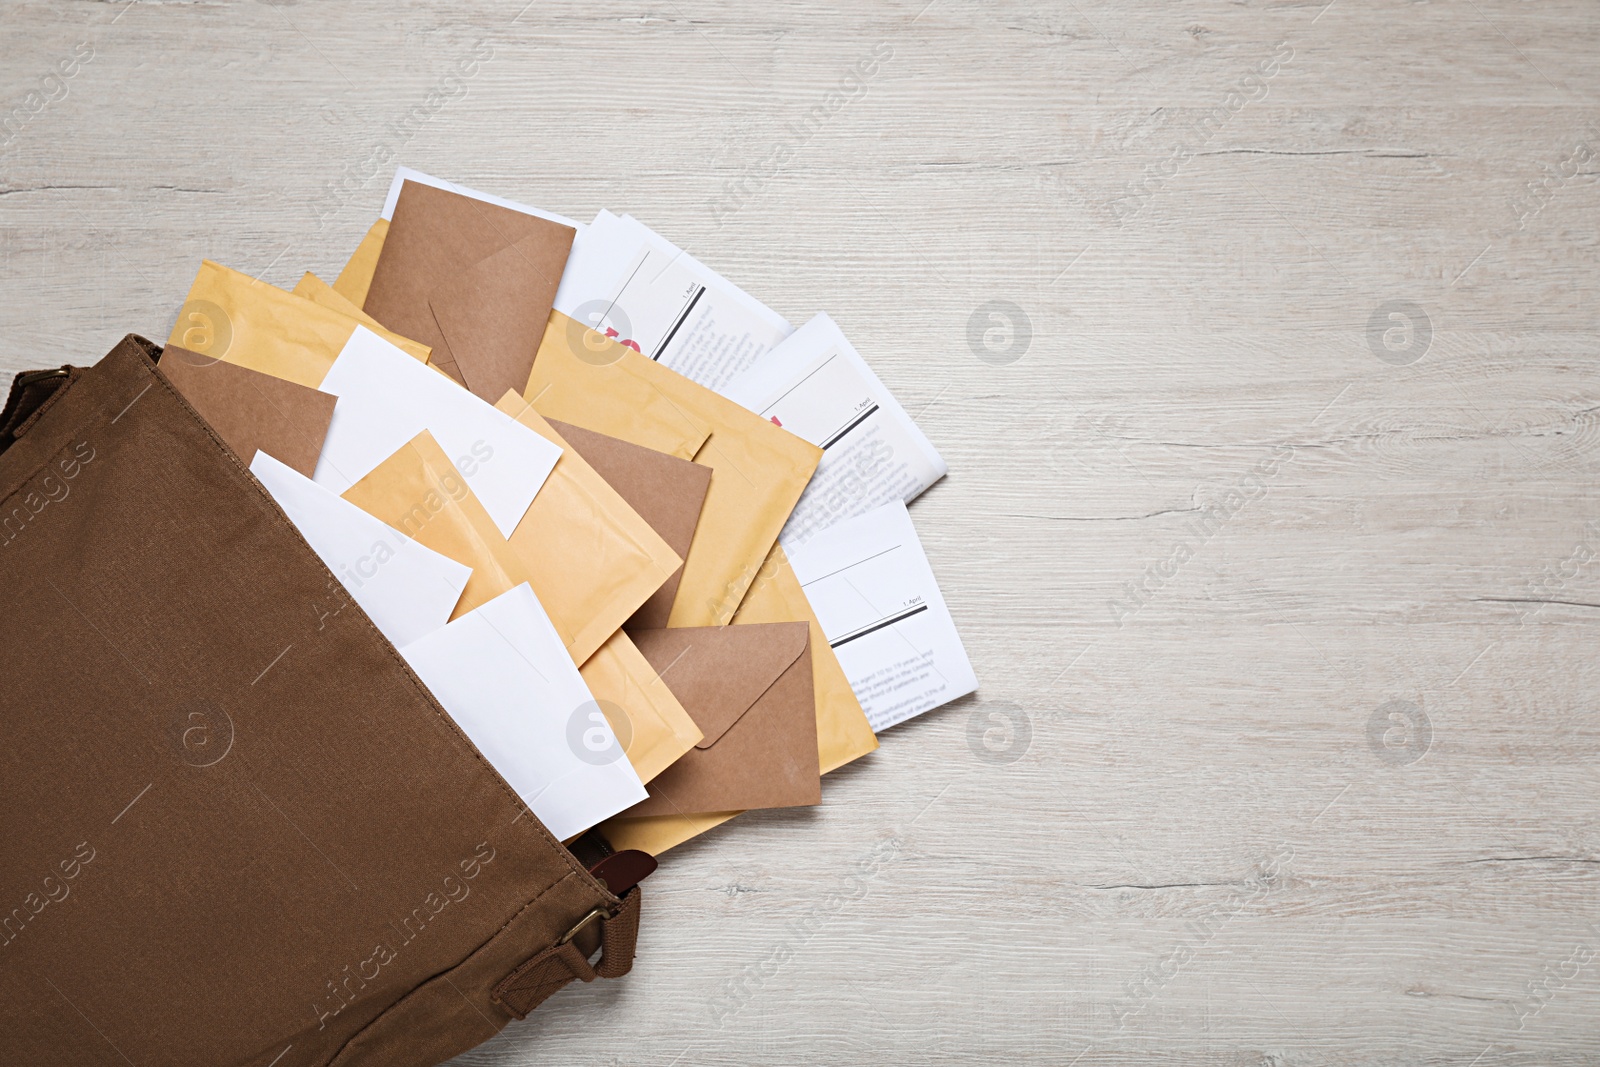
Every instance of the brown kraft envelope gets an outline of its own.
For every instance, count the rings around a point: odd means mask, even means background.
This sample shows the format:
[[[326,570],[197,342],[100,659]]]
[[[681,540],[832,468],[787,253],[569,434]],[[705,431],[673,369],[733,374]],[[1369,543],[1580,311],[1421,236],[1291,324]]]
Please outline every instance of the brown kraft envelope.
[[[596,412],[598,421],[575,418],[567,406],[554,409],[566,412],[566,420],[686,460],[693,460],[712,431],[707,421],[692,415],[663,392],[646,390],[639,405],[627,408],[619,423],[610,412]],[[364,306],[372,283],[374,270],[386,243],[390,221],[380,218],[372,225],[334,283],[333,290],[351,301]],[[613,342],[556,311],[551,313],[547,328],[556,327],[567,332],[572,347],[609,363],[613,357]],[[536,400],[532,392],[518,386],[516,391]]]
[[[649,783],[703,739],[703,735],[684,708],[626,634],[619,630],[578,668],[583,679],[607,719],[626,756],[643,783]]]
[[[559,433],[598,472],[680,557],[687,557],[712,476],[710,468],[565,422],[549,420]],[[666,628],[682,575],[681,565],[627,622],[630,629]]]
[[[365,311],[392,329],[431,346],[432,362],[487,402],[493,404],[508,390],[521,390],[526,383],[576,231],[571,227],[442,189],[404,181],[364,303]]]
[[[810,628],[820,770],[823,775],[875,750],[879,745],[845,674],[827,640],[781,546],[775,545],[760,573],[750,587],[733,620],[733,626],[776,622],[805,621]],[[656,856],[735,817],[740,811],[632,818],[617,817],[604,825],[603,832],[610,843],[617,849],[638,849]]]
[[[824,775],[880,747],[853,689],[825,635],[781,545],[774,546],[760,573],[752,584],[733,621],[734,626],[780,622],[805,622],[810,629],[820,766]]]
[[[649,784],[649,798],[624,813],[628,817],[820,804],[817,739],[812,684],[809,627],[802,622],[730,627],[699,627],[638,631],[630,636],[704,734],[702,741]]]
[[[248,467],[258,449],[309,477],[313,476],[337,398],[327,393],[168,344],[158,368]]]

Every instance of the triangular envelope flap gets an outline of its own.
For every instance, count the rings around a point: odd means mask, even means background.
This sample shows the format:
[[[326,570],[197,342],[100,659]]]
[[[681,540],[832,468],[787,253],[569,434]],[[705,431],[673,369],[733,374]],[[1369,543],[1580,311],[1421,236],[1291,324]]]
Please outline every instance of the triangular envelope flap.
[[[711,468],[575,425],[551,419],[551,425],[681,557],[687,555],[713,474]]]
[[[420,241],[402,241],[428,257],[428,263],[407,265],[428,271],[434,279],[464,269],[521,241],[532,240],[537,247],[559,252],[552,292],[559,279],[576,232],[572,227],[446,190],[406,180],[399,198],[389,240],[420,237]]]
[[[529,235],[477,261],[454,278],[435,286],[429,297],[430,309],[469,387],[477,395],[492,403],[509,390],[521,391],[526,385],[550,310],[550,302],[560,278],[570,246],[572,230],[565,236],[543,232]]]
[[[756,703],[809,646],[809,624],[801,622],[633,631],[629,636],[705,735],[696,748],[708,749]]]

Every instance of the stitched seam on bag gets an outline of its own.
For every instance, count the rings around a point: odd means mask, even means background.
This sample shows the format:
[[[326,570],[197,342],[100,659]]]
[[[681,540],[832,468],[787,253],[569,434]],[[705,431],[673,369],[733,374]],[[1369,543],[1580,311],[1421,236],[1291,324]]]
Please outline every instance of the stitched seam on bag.
[[[71,388],[81,376],[82,371],[65,376],[67,380],[56,387],[26,419],[10,429],[9,433],[14,442],[20,440],[37,421],[57,402],[59,398]]]
[[[470,962],[502,936],[528,910],[538,905],[541,900],[574,875],[569,872],[541,891],[520,908],[489,937],[456,963],[424,979],[406,993],[395,1000],[377,1016],[354,1034],[325,1062],[322,1067],[333,1067],[352,1044],[421,991],[424,987],[443,977],[447,976]],[[516,967],[521,966],[533,958],[534,953]]]
[[[105,412],[98,412],[94,418],[88,419],[74,427],[63,445],[47,456],[20,478],[15,488],[0,495],[0,506],[24,490],[40,471],[51,466],[62,450],[72,443],[71,438],[79,435],[79,430],[104,420]],[[73,381],[58,391],[57,395],[70,389],[77,381]],[[0,469],[4,464],[4,457],[0,454]],[[23,438],[15,438],[19,444]],[[34,419],[30,415],[29,424]]]
[[[25,428],[31,429],[45,411],[56,403],[57,399],[63,396],[86,379],[88,374],[96,369],[95,367],[81,368],[68,364],[67,369],[76,372],[68,378],[67,382],[56,390],[26,421],[13,432],[15,442],[20,443],[25,435]],[[109,352],[108,356],[115,354],[132,340],[136,354],[141,357],[143,361],[136,361],[147,371],[155,366],[147,353],[142,351],[143,346],[138,342],[150,343],[136,335],[128,335]],[[15,489],[0,496],[0,505],[9,500],[23,489],[41,469],[49,466],[59,453],[59,448],[34,468],[20,481]],[[104,422],[106,418],[106,411],[98,411],[94,416],[74,426],[66,437],[65,448],[86,427]],[[216,440],[221,441],[193,408],[180,396],[173,391],[169,384],[168,388],[200,422],[203,428]],[[0,457],[0,465],[3,465],[3,457]],[[165,383],[164,376],[161,380]]]

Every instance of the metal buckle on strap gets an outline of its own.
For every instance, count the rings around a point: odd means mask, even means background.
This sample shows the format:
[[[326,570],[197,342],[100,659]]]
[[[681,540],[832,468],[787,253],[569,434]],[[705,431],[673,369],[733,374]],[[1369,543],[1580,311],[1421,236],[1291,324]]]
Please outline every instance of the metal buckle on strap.
[[[593,909],[556,942],[557,946],[563,945],[569,942],[588,925],[596,919],[606,919],[612,916],[603,908],[597,907]]]
[[[71,368],[65,367],[46,370],[27,372],[18,375],[15,384],[19,388],[33,385],[53,378],[69,376]]]

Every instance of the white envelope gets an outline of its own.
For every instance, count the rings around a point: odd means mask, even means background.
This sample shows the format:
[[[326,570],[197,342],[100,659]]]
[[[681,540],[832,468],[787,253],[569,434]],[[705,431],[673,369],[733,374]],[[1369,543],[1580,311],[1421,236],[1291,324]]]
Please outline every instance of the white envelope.
[[[789,561],[875,733],[976,690],[977,680],[904,504],[897,501],[828,528],[789,555]]]
[[[391,220],[403,183],[409,181],[449,191],[474,199],[558,223],[582,232],[585,225],[556,214],[538,209],[494,195],[480,192],[408,167],[399,166],[393,179],[381,213],[382,219]]]
[[[393,644],[401,646],[445,625],[471,574],[471,569],[414,541],[262,451],[257,451],[249,468],[352,597]]]
[[[634,218],[602,211],[576,240],[554,302],[555,309],[626,344],[704,386],[717,390],[794,331],[788,321]]]
[[[647,798],[646,792],[531,588],[525,582],[399,651],[474,744],[557,839],[565,840]]]
[[[779,537],[786,551],[792,552],[814,535],[836,523],[898,499],[907,504],[948,472],[941,456],[828,315],[822,312],[758,360],[719,392],[825,451],[822,460]]]
[[[326,375],[319,389],[339,397],[313,479],[336,494],[342,493],[425,429],[431,432],[503,534],[509,538],[561,455],[561,449],[364,327],[357,327]]]
[[[636,228],[626,225],[621,217],[603,209],[591,224],[581,228],[573,242],[560,284],[553,300],[553,309],[598,330],[606,308],[602,297],[617,280],[620,272],[642,248],[647,239]]]

